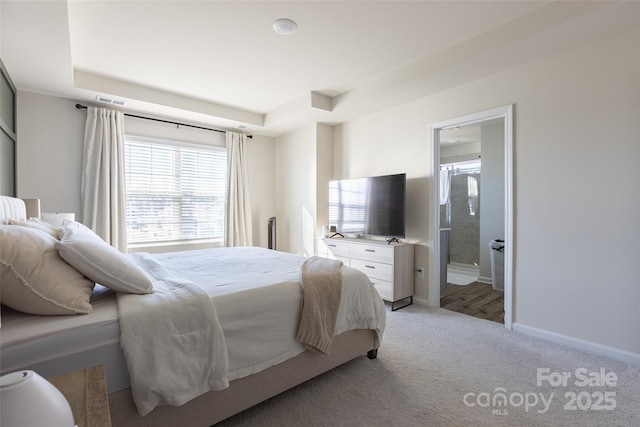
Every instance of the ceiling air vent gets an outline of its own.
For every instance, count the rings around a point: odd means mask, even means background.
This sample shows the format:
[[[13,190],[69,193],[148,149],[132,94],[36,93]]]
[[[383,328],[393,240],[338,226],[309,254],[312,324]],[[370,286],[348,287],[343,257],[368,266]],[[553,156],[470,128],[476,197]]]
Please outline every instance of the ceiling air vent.
[[[119,106],[123,106],[125,105],[125,101],[121,100],[117,100],[98,95],[96,97],[96,101],[103,103],[115,105]]]

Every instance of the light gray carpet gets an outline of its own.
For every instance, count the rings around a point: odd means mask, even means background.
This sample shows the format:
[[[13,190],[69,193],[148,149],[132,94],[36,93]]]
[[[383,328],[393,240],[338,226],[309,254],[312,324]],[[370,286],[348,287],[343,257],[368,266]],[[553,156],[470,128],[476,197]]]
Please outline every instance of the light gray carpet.
[[[248,426],[555,426],[640,426],[640,368],[621,362],[505,330],[502,325],[441,309],[431,309],[415,305],[393,312],[387,311],[387,328],[376,360],[359,358],[218,424],[216,427]],[[576,370],[584,369],[587,376],[600,372],[601,367],[617,376],[616,386],[576,385]],[[537,385],[537,368],[549,368],[549,372],[571,372],[566,386]],[[502,390],[510,400],[505,406],[493,405],[492,398]],[[541,393],[549,404],[547,412],[540,398]],[[594,408],[616,406],[610,410]],[[531,403],[528,409],[522,399]],[[539,398],[535,407],[534,395]]]

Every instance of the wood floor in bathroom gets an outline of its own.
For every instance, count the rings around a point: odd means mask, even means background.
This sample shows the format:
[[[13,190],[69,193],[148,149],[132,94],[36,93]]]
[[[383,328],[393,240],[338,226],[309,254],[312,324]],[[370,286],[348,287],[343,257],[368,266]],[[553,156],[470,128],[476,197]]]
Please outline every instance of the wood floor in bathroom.
[[[448,284],[443,295],[441,297],[441,308],[458,312],[472,316],[489,320],[500,323],[504,323],[504,292],[493,290],[490,284],[475,282],[466,286],[460,286]]]

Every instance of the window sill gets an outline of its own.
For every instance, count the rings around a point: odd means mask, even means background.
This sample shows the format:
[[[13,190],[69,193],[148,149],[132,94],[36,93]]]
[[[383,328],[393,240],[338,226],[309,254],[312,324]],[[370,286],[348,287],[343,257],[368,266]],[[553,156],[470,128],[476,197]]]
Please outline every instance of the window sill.
[[[128,246],[128,253],[140,252],[159,253],[202,249],[223,247],[223,239],[207,239],[205,240],[182,241],[170,242],[156,242],[132,244]]]

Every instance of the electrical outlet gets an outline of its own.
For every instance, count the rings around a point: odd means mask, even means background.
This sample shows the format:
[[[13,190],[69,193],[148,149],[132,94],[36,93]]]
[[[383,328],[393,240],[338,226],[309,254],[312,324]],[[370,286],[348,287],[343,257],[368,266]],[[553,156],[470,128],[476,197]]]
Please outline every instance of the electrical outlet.
[[[416,269],[418,278],[424,278],[424,273],[425,269],[423,267],[419,267]]]

